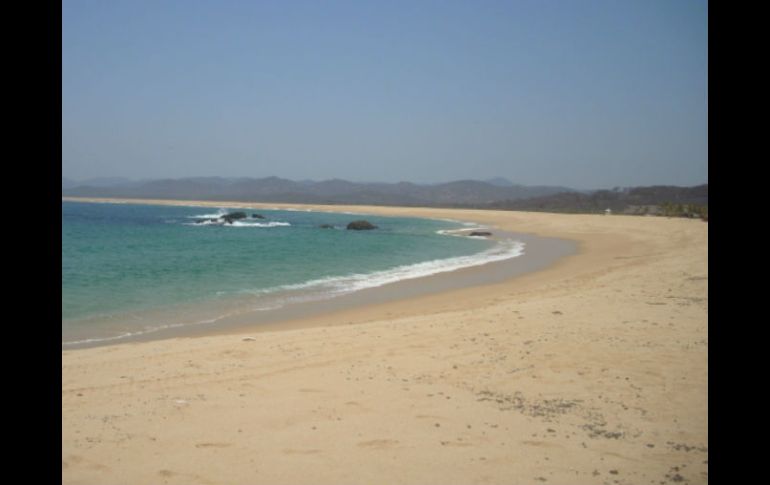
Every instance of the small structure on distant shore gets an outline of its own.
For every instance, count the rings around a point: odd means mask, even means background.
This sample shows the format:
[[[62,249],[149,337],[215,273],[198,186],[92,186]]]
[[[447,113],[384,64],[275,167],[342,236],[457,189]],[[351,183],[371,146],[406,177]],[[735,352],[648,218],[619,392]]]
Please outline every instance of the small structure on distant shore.
[[[605,209],[605,215],[611,215],[612,213],[612,212],[610,208],[606,208],[608,209]]]

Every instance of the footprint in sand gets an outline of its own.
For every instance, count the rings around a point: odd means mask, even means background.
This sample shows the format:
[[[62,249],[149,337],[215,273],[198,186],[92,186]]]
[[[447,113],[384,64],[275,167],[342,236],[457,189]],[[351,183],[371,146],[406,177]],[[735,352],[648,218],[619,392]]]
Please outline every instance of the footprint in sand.
[[[563,446],[555,443],[553,443],[542,441],[530,440],[526,440],[521,442],[523,444],[531,446],[542,447],[550,447],[563,448]]]
[[[317,454],[322,452],[322,450],[318,449],[308,449],[304,450],[292,449],[286,449],[282,450],[284,454]]]
[[[230,443],[198,443],[194,446],[197,448],[223,448],[232,446],[232,444]]]
[[[379,439],[373,440],[360,442],[356,445],[363,448],[380,449],[384,449],[391,448],[399,444],[399,440]]]
[[[94,461],[85,459],[84,457],[77,455],[69,455],[66,459],[62,460],[62,470],[66,469],[70,467],[70,465],[79,465],[94,470],[104,471],[110,468],[106,466]]]

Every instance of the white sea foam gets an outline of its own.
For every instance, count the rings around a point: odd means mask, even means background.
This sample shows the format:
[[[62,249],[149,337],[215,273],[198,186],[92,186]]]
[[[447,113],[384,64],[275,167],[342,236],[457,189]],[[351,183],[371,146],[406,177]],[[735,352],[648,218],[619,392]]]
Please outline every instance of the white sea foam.
[[[183,223],[183,225],[194,226],[212,226],[210,225],[228,227],[249,227],[266,228],[290,226],[292,225],[288,222],[277,221],[263,222],[255,222],[239,220],[235,220],[230,224],[225,223],[224,220],[206,220],[201,222],[191,223]]]
[[[218,218],[227,214],[229,212],[225,209],[223,208],[219,208],[217,213],[187,216],[188,218],[197,219],[203,219]]]
[[[525,243],[511,239],[502,241],[493,247],[477,254],[429,261],[425,262],[399,266],[391,269],[367,274],[359,273],[342,276],[318,279],[295,285],[285,285],[277,289],[284,290],[318,289],[333,294],[343,294],[368,288],[372,288],[399,281],[417,278],[464,268],[483,265],[489,263],[509,259],[523,255]]]
[[[72,341],[68,341],[62,342],[62,346],[66,346],[79,345],[100,342],[116,340],[122,339],[130,337],[134,335],[144,333],[142,332],[128,332],[117,336],[98,338],[94,338]]]
[[[191,223],[182,223],[183,225],[194,226],[199,226],[220,225],[224,225],[224,221],[222,220],[205,220],[203,221]]]
[[[278,227],[291,226],[291,224],[287,222],[276,221],[266,222],[265,223],[255,222],[237,220],[230,224],[226,224],[226,226],[237,227],[263,227],[261,228]]]
[[[436,231],[437,234],[449,236],[462,237],[470,237],[476,239],[488,239],[484,236],[470,236],[466,234],[470,231],[476,231],[487,230],[488,228],[484,226],[479,226],[477,227],[467,227],[459,229],[441,230]]]

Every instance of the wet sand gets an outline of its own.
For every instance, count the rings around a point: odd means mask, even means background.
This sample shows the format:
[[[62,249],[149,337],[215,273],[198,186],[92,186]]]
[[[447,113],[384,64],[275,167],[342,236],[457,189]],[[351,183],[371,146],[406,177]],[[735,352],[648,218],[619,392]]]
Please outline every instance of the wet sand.
[[[270,328],[240,327],[211,335],[62,351],[62,483],[263,483],[270,484],[437,483],[707,483],[708,455],[708,225],[698,220],[408,208],[313,206],[313,209],[470,220],[514,232],[575,241],[580,251],[538,271],[482,284],[386,299],[275,324]],[[244,204],[249,207],[300,207],[287,204]],[[231,205],[222,201],[197,205]]]

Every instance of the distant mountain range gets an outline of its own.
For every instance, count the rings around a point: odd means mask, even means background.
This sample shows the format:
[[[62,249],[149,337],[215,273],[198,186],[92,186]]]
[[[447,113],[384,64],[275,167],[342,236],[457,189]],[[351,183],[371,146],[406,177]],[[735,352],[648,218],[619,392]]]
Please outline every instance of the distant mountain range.
[[[515,185],[510,180],[500,177],[496,177],[489,179],[483,181],[492,185],[503,187],[509,187]]]
[[[566,187],[517,185],[500,178],[487,181],[466,180],[430,185],[420,185],[406,182],[394,183],[359,183],[336,179],[321,181],[295,181],[274,177],[256,179],[248,178],[196,177],[192,178],[134,181],[118,178],[93,179],[81,182],[62,178],[62,196],[173,199],[204,200],[230,200],[262,202],[395,205],[418,206],[467,206],[489,204],[497,201],[546,196],[563,192],[578,192]]]
[[[93,178],[81,181],[76,181],[62,176],[62,190],[83,186],[100,187],[105,187],[126,186],[141,183],[125,177],[107,177]]]
[[[350,204],[482,208],[487,209],[595,213],[610,209],[615,212],[638,213],[655,213],[661,204],[683,204],[708,205],[708,184],[691,187],[663,186],[636,187],[608,190],[582,191],[560,186],[529,186],[515,184],[504,178],[489,179],[485,181],[465,180],[429,185],[407,183],[359,183],[336,179],[321,181],[294,181],[277,177],[247,178],[197,177],[189,178],[133,181],[125,178],[99,178],[78,182],[62,177],[62,196],[88,197],[263,202],[325,204]]]

